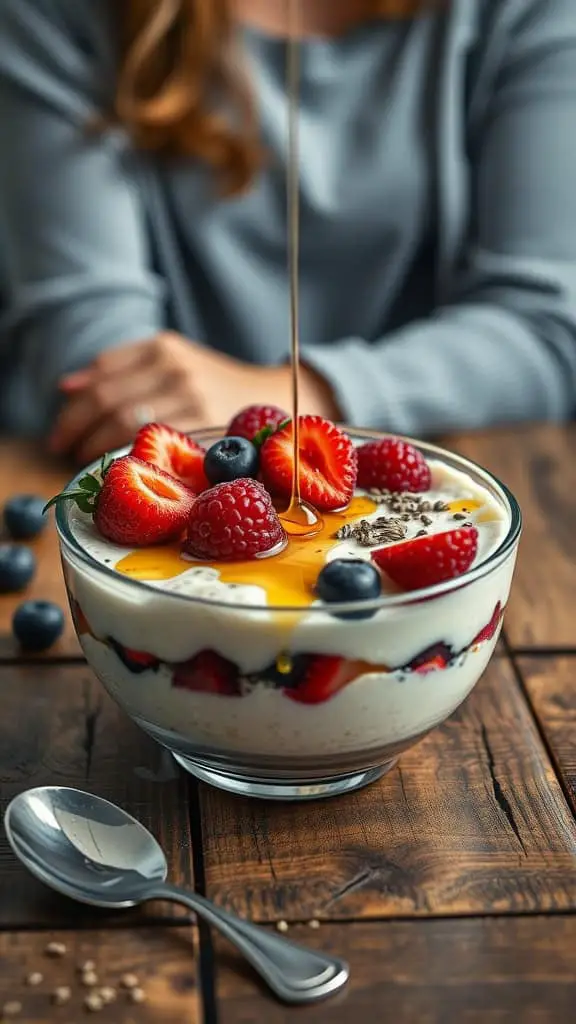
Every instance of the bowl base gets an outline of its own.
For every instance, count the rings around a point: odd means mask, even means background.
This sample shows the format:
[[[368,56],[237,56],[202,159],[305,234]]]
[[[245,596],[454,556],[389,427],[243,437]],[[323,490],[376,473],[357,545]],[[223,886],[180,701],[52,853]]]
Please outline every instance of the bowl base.
[[[398,758],[394,758],[378,766],[362,771],[316,779],[292,781],[280,778],[261,778],[220,771],[185,756],[173,754],[176,761],[181,767],[201,781],[234,794],[269,800],[284,801],[300,801],[321,799],[336,796],[362,788],[374,782],[390,771],[397,762]]]

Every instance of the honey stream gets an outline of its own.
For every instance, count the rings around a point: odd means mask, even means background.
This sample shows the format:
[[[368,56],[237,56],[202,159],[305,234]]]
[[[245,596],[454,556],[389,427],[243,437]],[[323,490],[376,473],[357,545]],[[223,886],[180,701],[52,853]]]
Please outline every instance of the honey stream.
[[[335,542],[335,534],[342,525],[359,520],[376,509],[374,502],[364,497],[355,498],[344,511],[325,514],[323,519],[317,511],[302,499],[300,485],[301,455],[300,449],[299,408],[300,329],[299,282],[300,214],[299,187],[300,12],[301,0],[287,0],[289,7],[289,28],[286,49],[286,76],[288,119],[288,144],[286,182],[290,344],[292,385],[293,460],[291,498],[287,510],[278,512],[289,540],[285,549],[272,557],[264,557],[242,562],[211,563],[193,562],[182,556],[177,547],[160,547],[137,550],[122,559],[116,566],[117,571],[134,579],[160,581],[176,577],[196,566],[204,565],[217,570],[221,582],[229,584],[257,585],[265,590],[269,605],[287,607],[305,607],[313,603],[315,584],[328,552]]]
[[[293,458],[291,498],[288,508],[279,515],[287,535],[303,538],[313,537],[321,531],[323,524],[318,512],[302,499],[300,485],[299,375],[300,363],[299,280],[300,217],[299,184],[300,151],[299,142],[300,54],[299,31],[300,25],[300,0],[289,0],[289,34],[287,44],[288,148],[287,163],[287,203],[288,269],[290,301],[290,336],[292,387]]]

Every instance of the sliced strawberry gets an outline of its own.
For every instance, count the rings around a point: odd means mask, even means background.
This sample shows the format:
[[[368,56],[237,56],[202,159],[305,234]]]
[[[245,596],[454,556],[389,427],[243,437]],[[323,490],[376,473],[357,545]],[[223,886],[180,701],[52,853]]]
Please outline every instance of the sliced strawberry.
[[[96,527],[103,536],[119,545],[137,547],[164,543],[178,538],[182,535],[195,500],[194,494],[179,481],[152,465],[130,456],[126,456],[114,461],[107,470],[99,493],[95,501],[94,522]]]
[[[300,454],[300,485],[301,497],[319,511],[329,511],[343,508],[349,504],[356,484],[357,466],[356,452],[350,438],[331,422],[318,416],[305,415],[299,418],[300,432],[299,446]],[[287,499],[291,496],[293,468],[293,426],[291,421],[266,439],[261,451],[261,469],[265,485],[274,494]]]
[[[126,647],[117,642],[114,638],[108,636],[107,641],[128,670],[134,674],[138,674],[148,671],[156,671],[160,665],[159,659],[153,655]]]
[[[366,443],[357,449],[358,463],[358,486],[366,489],[375,488],[384,489],[394,492],[406,492],[417,493],[427,491],[431,486],[431,471],[422,454],[411,444],[400,438],[391,437]]]
[[[70,591],[68,594],[72,617],[76,631],[79,637],[85,635],[93,635],[89,623],[77,600],[71,596]]]
[[[400,589],[411,591],[425,588],[449,579],[456,578],[469,570],[475,559],[478,547],[478,530],[474,527],[466,527],[431,535],[390,545],[372,552],[372,559]]]
[[[351,673],[351,663],[339,656],[318,655],[312,656],[300,683],[296,688],[284,690],[285,696],[294,701],[306,704],[314,704],[326,702],[348,684],[357,674],[355,670]]]
[[[233,418],[226,431],[226,436],[242,437],[254,443],[260,443],[282,423],[290,418],[286,412],[275,406],[252,405],[242,410]]]
[[[237,666],[214,651],[206,649],[200,652],[189,661],[175,666],[173,677],[173,687],[192,691],[232,696],[240,696],[239,675]]]
[[[443,643],[438,643],[427,649],[414,659],[410,663],[407,667],[408,671],[416,672],[422,674],[426,674],[429,672],[446,668],[452,659],[452,653],[449,647]]]
[[[195,493],[199,493],[209,486],[204,471],[205,450],[188,436],[167,425],[158,423],[148,423],[138,433],[132,448],[131,455],[155,466],[176,478]]]
[[[495,608],[490,621],[477,635],[472,642],[472,646],[476,646],[492,639],[496,633],[502,619],[504,610],[500,602],[498,602]]]

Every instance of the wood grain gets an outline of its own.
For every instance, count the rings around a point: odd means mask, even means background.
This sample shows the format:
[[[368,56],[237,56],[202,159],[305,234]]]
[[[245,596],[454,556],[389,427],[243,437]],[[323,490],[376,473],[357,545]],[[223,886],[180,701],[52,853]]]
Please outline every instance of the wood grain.
[[[80,657],[80,650],[68,610],[68,605],[62,575],[56,530],[52,519],[49,525],[41,536],[28,544],[36,554],[38,562],[37,574],[25,593],[0,597],[0,659],[17,657],[20,651],[11,631],[11,619],[16,608],[23,599],[43,599],[53,601],[60,605],[66,613],[66,627],[62,638],[47,652],[34,660],[41,660],[74,656]],[[71,474],[70,470],[51,460],[28,445],[5,441],[0,443],[0,506],[12,495],[26,493],[36,495],[47,499],[62,489]]]
[[[521,658],[518,663],[531,702],[544,734],[573,809],[576,814],[576,657],[547,658]]]
[[[263,921],[441,915],[525,912],[576,909],[576,826],[507,659],[497,657],[467,703],[452,720],[402,757],[398,768],[382,781],[358,793],[334,800],[296,805],[267,804],[236,798],[205,787],[200,788],[207,895],[243,914]]]
[[[188,807],[188,782],[176,769],[170,757],[134,725],[108,696],[86,666],[0,666],[0,812],[15,794],[30,787],[51,784],[70,786],[92,792],[122,806],[149,827],[162,844],[167,855],[171,877],[183,885],[193,884],[192,855]],[[36,883],[16,861],[2,832],[0,839],[0,926],[13,927],[72,924],[82,925],[104,919],[104,912],[79,908]],[[163,919],[175,912],[162,906]],[[125,923],[124,911],[115,917]],[[135,911],[133,915],[143,920],[144,916]]]
[[[48,1020],[67,1021],[84,1019],[89,1013],[83,1002],[91,990],[82,985],[78,966],[93,960],[98,978],[98,987],[105,986],[115,989],[116,999],[95,1015],[99,1021],[117,1024],[144,1024],[161,1020],[165,1024],[200,1024],[202,1018],[197,981],[195,938],[192,929],[144,929],[139,930],[62,933],[5,933],[0,936],[0,1017],[3,1004],[16,1001],[23,1007],[18,1019],[27,1024],[43,1024]],[[135,974],[146,997],[144,1002],[136,1005],[121,984],[122,975]],[[71,989],[71,999],[65,1006],[55,1007],[52,993],[61,986]],[[48,957],[45,951],[49,940],[66,944],[66,955],[60,958]],[[32,987],[25,982],[34,971],[43,974],[42,983]]]
[[[297,1019],[305,1024],[385,1024],[532,1024],[565,1024],[573,1019],[576,1002],[576,918],[511,918],[358,923],[324,926],[317,932],[304,927],[292,929],[288,936],[345,957],[351,965],[351,979],[346,990],[327,1001],[298,1011]],[[264,992],[256,994],[254,981],[235,956],[219,945],[217,963],[218,1024],[292,1024],[296,1012],[275,1002]]]
[[[506,616],[505,629],[511,646],[516,649],[549,649],[576,650],[576,572],[576,424],[563,428],[551,425],[520,428],[454,438],[447,442],[449,446],[482,464],[502,480],[516,496],[524,515],[524,530],[513,589]]]

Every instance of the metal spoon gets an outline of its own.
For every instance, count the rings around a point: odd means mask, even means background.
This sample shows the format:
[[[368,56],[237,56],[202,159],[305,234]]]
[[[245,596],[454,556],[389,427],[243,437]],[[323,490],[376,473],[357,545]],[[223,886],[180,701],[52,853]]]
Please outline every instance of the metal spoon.
[[[162,848],[144,826],[118,807],[96,796],[72,789],[56,787],[44,787],[26,791],[12,800],[5,813],[5,828],[12,850],[33,875],[52,888],[80,902],[104,908],[127,908],[148,900],[167,900],[184,904],[217,929],[240,950],[277,996],[288,1003],[304,1003],[316,1001],[338,991],[348,981],[349,969],[345,962],[302,947],[225,911],[198,894],[185,891],[166,882],[167,864]]]

